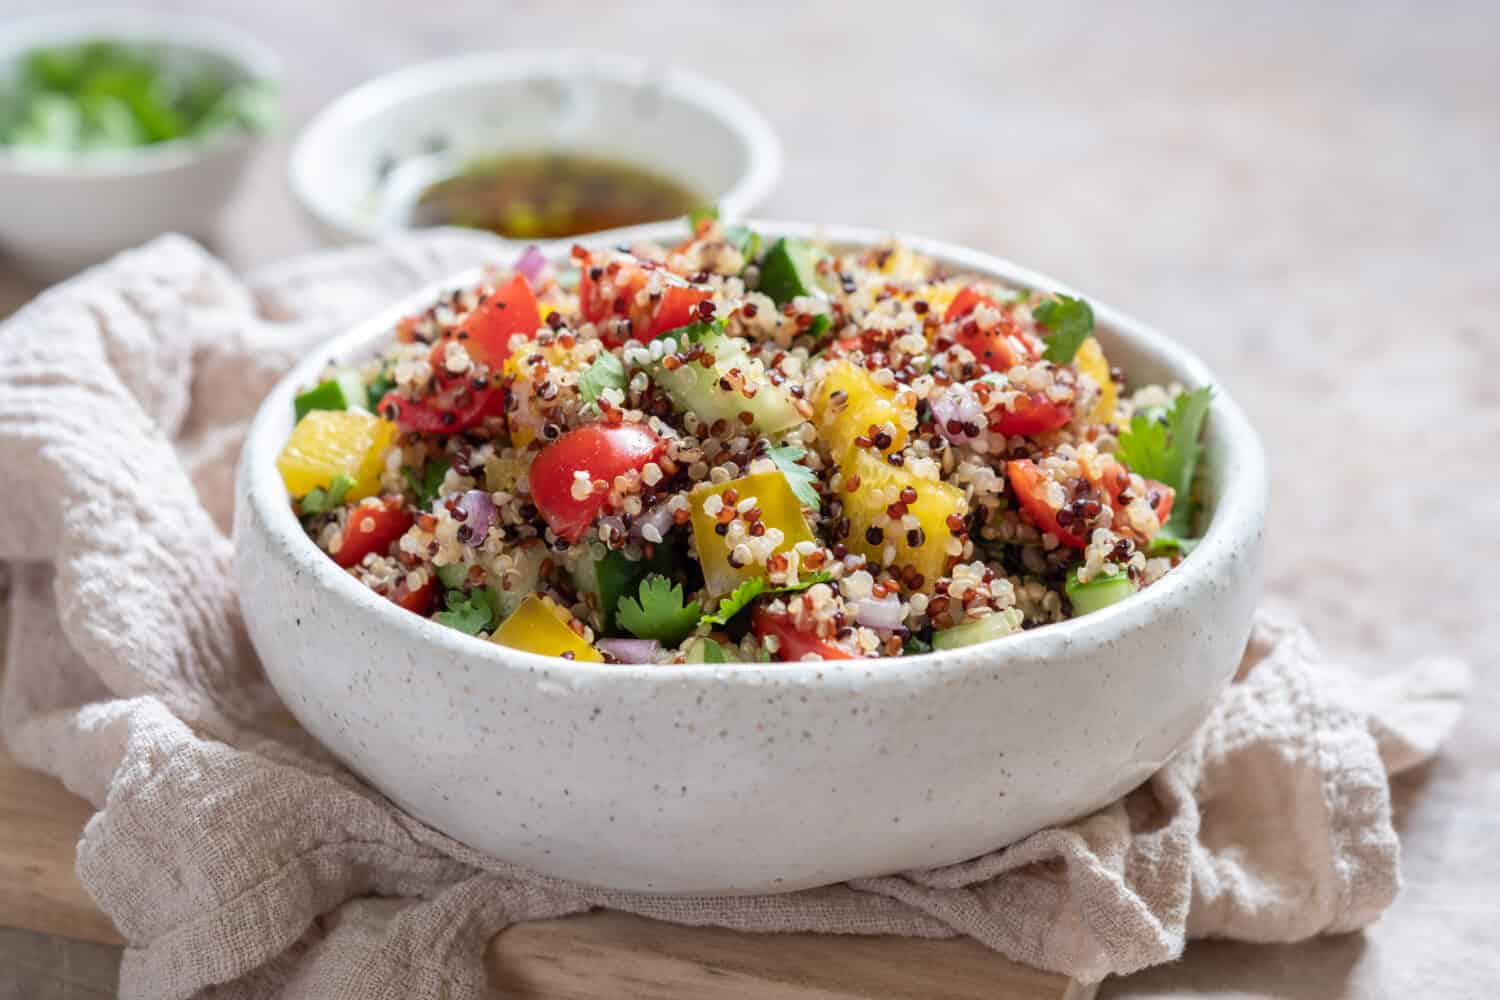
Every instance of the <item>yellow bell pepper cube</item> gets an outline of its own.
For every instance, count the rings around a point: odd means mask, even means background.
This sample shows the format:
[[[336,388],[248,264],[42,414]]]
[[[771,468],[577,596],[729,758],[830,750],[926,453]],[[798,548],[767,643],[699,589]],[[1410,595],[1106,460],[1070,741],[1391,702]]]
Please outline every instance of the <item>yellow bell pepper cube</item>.
[[[1096,338],[1090,336],[1080,346],[1075,358],[1075,362],[1080,372],[1089,376],[1098,384],[1102,394],[1089,414],[1090,422],[1101,424],[1110,422],[1115,418],[1118,399],[1118,389],[1110,373],[1109,364]]]
[[[548,600],[534,594],[525,597],[517,608],[491,636],[493,642],[520,650],[550,656],[567,658],[580,662],[602,662],[603,656],[596,648],[581,637],[566,622],[567,613]]]
[[[741,514],[727,521],[726,534],[720,535],[716,529],[721,520],[720,509],[732,509],[753,497],[754,507],[760,511],[759,520],[768,530],[779,529],[785,537],[773,548],[772,555],[787,551],[799,542],[814,540],[799,502],[781,470],[774,470],[742,477],[720,484],[701,484],[690,495],[692,528],[707,589],[716,596],[727,594],[745,580],[765,573],[765,565],[752,559],[737,567],[730,560],[737,544],[748,543],[748,523]],[[734,503],[725,500],[724,494],[731,489],[735,494]]]
[[[291,496],[301,498],[315,488],[328,488],[338,476],[349,476],[355,483],[345,494],[346,501],[356,501],[379,493],[385,452],[396,439],[398,430],[395,424],[362,410],[312,410],[299,421],[277,459],[277,467]]]
[[[884,428],[891,436],[889,445],[878,450],[887,453],[903,449],[908,441],[909,433],[903,421],[906,414],[915,412],[915,398],[907,393],[904,406],[895,387],[881,385],[871,372],[846,360],[840,360],[832,365],[820,384],[814,403],[815,416],[819,432],[829,444],[830,451],[841,467],[854,447],[856,437],[869,436],[871,426]]]
[[[945,574],[949,563],[948,545],[955,536],[948,523],[949,516],[965,516],[968,504],[963,490],[939,481],[922,478],[905,469],[894,467],[866,450],[855,451],[844,471],[843,508],[851,526],[845,543],[850,550],[864,556],[873,566],[912,567],[922,578],[921,589],[929,591],[938,578]],[[888,509],[898,501],[904,503],[907,515],[893,522]],[[902,495],[908,488],[917,494],[910,502],[903,501]],[[915,518],[916,528],[906,526],[906,518]]]

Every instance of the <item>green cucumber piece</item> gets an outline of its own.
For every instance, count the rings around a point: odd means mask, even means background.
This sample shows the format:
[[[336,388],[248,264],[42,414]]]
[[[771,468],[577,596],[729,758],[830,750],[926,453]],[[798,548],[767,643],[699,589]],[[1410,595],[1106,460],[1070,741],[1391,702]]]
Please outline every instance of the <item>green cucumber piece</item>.
[[[1009,635],[1019,630],[1023,620],[1023,614],[1018,608],[1011,608],[943,630],[935,631],[931,644],[934,649],[951,649],[974,644]]]
[[[751,360],[741,339],[710,331],[700,342],[714,358],[714,364],[706,368],[694,361],[671,371],[657,361],[650,369],[653,379],[667,394],[680,412],[693,412],[709,424],[723,420],[734,426],[772,436],[804,422],[789,392],[766,379],[763,364]],[[748,398],[738,390],[722,388],[719,381],[732,368],[739,368],[748,383],[758,387],[754,398]],[[740,413],[750,413],[752,422],[747,426],[741,422]]]
[[[367,391],[362,380],[356,372],[345,371],[296,396],[293,404],[297,421],[313,410],[328,410],[367,409],[369,401]]]
[[[1072,606],[1072,618],[1084,615],[1115,603],[1137,592],[1138,587],[1125,571],[1109,576],[1100,575],[1087,583],[1078,582],[1076,569],[1070,573],[1065,585],[1065,592]]]
[[[775,242],[767,251],[761,264],[758,290],[770,297],[781,307],[798,297],[819,294],[815,268],[819,255],[811,246],[799,240],[783,237]]]

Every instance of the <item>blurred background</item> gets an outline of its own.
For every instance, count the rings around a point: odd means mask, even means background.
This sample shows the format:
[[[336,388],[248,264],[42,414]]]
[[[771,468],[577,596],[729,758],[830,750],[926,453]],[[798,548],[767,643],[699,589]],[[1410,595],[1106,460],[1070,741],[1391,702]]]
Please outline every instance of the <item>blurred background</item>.
[[[1152,995],[1166,989],[1216,995],[1324,996],[1331,980],[1352,996],[1460,996],[1458,970],[1497,963],[1493,926],[1500,865],[1489,844],[1500,831],[1500,752],[1493,671],[1500,626],[1489,570],[1500,553],[1494,447],[1500,440],[1500,250],[1500,103],[1500,11],[1494,3],[1050,3],[605,3],[210,0],[144,5],[211,16],[260,39],[283,60],[285,125],[261,153],[213,238],[213,248],[240,269],[315,249],[319,240],[295,207],[284,177],[289,141],[313,113],[356,83],[414,62],[470,50],[567,46],[623,51],[692,69],[735,88],[765,115],[785,146],[785,172],[761,215],[891,228],[969,244],[1049,273],[1184,340],[1211,365],[1258,422],[1276,470],[1267,590],[1330,646],[1378,671],[1430,652],[1465,655],[1482,675],[1471,716],[1447,756],[1396,788],[1400,825],[1406,836],[1406,889],[1397,907],[1367,935],[1280,949],[1198,943],[1183,963],[1107,986],[1104,996]],[[0,276],[0,310],[20,304],[37,286],[11,271]],[[4,16],[67,10],[68,3],[2,0]]]

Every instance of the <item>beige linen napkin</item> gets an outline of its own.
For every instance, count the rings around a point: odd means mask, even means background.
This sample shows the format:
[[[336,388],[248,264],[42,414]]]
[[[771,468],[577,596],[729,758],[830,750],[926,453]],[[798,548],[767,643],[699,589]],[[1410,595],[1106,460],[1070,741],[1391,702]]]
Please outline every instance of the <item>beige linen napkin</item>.
[[[1192,935],[1279,942],[1363,927],[1389,905],[1398,887],[1398,845],[1390,820],[1387,774],[1427,759],[1456,722],[1468,677],[1462,664],[1428,659],[1374,686],[1327,662],[1303,631],[1262,616],[1245,659],[1248,671],[1181,754],[1121,803],[967,863],[775,897],[653,898],[566,885],[483,857],[402,814],[332,761],[294,725],[258,670],[237,609],[227,536],[233,462],[244,423],[284,366],[340,327],[401,293],[494,255],[496,244],[482,237],[443,234],[293,262],[243,283],[192,242],[167,237],[50,291],[0,327],[0,570],[8,569],[11,621],[0,720],[16,758],[55,775],[99,807],[78,848],[78,873],[128,942],[120,978],[124,998],[469,998],[486,992],[481,956],[487,938],[510,923],[606,906],[682,923],[759,930],[972,936],[1012,958],[1089,980],[1173,959]]]

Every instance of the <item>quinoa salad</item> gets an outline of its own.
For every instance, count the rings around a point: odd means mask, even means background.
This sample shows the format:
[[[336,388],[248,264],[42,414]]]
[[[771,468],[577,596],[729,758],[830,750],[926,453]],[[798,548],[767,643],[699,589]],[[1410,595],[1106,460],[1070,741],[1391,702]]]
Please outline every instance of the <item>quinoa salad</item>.
[[[678,245],[630,245],[603,252],[579,248],[558,264],[531,248],[514,264],[398,323],[386,353],[357,367],[332,367],[296,397],[296,424],[277,461],[294,510],[312,541],[360,583],[405,609],[487,641],[578,661],[645,664],[794,661],[898,656],[968,645],[1090,613],[1151,586],[1193,550],[1194,478],[1211,390],[1129,383],[1093,335],[1094,313],[1084,299],[1017,289],[955,271],[896,243],[856,251],[760,234],[703,213],[690,219]]]

